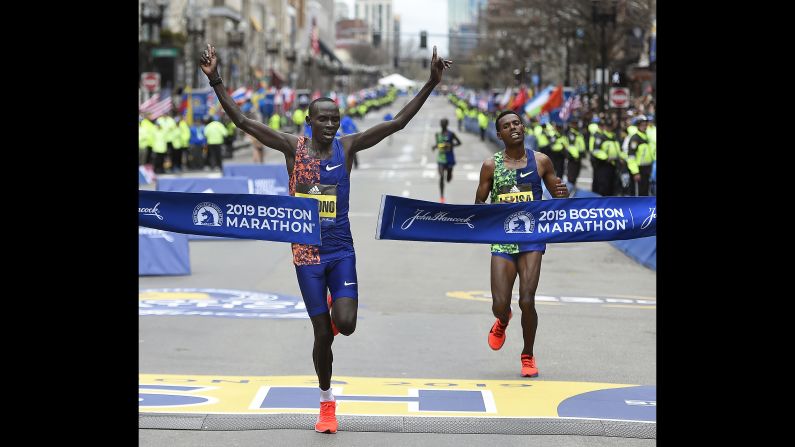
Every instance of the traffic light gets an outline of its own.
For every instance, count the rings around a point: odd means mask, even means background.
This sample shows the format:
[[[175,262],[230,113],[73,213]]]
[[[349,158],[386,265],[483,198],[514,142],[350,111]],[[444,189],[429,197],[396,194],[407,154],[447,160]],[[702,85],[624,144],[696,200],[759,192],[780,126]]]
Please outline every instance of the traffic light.
[[[421,31],[420,34],[420,48],[423,49],[427,48],[427,32],[425,31]]]
[[[372,37],[373,47],[376,48],[380,47],[381,39],[381,35],[380,31],[374,31]]]
[[[393,67],[395,68],[399,68],[399,64],[398,57],[394,57],[393,60]]]

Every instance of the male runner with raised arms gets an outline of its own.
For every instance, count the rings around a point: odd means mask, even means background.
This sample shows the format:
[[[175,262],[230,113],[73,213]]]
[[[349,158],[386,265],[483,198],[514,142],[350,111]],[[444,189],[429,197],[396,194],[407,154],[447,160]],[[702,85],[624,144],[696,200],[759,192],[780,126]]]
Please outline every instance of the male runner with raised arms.
[[[338,331],[347,336],[354,332],[356,326],[358,290],[353,243],[348,217],[350,176],[354,154],[375,145],[390,135],[404,128],[426,100],[441,79],[443,70],[450,67],[452,61],[439,59],[434,45],[429,79],[417,95],[390,121],[382,122],[362,132],[335,138],[340,122],[340,113],[335,103],[330,98],[319,98],[311,103],[306,121],[312,128],[312,139],[275,131],[263,123],[246,118],[226,91],[217,70],[217,60],[214,47],[209,44],[201,57],[201,66],[225,111],[239,129],[253,136],[265,145],[284,154],[289,177],[289,194],[299,197],[311,197],[319,200],[322,245],[292,244],[293,258],[300,289],[314,330],[313,362],[320,386],[320,413],[314,429],[319,432],[336,433],[338,426],[335,414],[336,404],[330,388],[332,365],[333,321]],[[327,288],[334,299],[332,312],[327,303],[326,294]]]
[[[525,130],[521,117],[512,111],[505,111],[499,114],[495,122],[498,138],[503,141],[506,148],[483,162],[476,192],[475,203],[483,204],[490,195],[492,203],[511,203],[542,200],[542,180],[552,195],[559,198],[567,198],[569,193],[565,184],[556,174],[550,158],[542,153],[525,148],[524,143]],[[510,305],[514,283],[518,274],[520,280],[519,295],[519,306],[522,312],[521,320],[523,331],[524,345],[521,355],[521,376],[538,377],[538,371],[533,349],[538,320],[534,299],[539,279],[542,256],[547,245],[543,243],[523,243],[519,244],[491,244],[492,253],[490,270],[493,314],[497,318],[488,335],[488,344],[494,350],[499,350],[505,342],[505,330],[512,316]],[[517,219],[515,225],[520,226],[523,222]]]
[[[453,170],[455,163],[453,148],[462,144],[453,131],[448,130],[449,121],[444,117],[440,122],[442,131],[435,134],[436,144],[430,149],[437,150],[437,164],[440,177],[439,188],[440,186],[440,202],[445,204],[444,191],[445,172],[446,174],[446,180],[449,184],[452,178]]]

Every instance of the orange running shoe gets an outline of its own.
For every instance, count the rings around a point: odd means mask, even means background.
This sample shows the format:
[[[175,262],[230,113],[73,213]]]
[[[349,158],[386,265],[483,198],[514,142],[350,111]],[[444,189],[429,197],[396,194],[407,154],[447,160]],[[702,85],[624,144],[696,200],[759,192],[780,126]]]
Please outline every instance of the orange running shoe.
[[[327,296],[327,302],[329,310],[331,321],[331,326],[334,337],[335,336],[339,334],[339,331],[336,326],[333,320],[333,318],[331,318],[331,310],[333,303],[332,297],[329,293]]]
[[[499,350],[503,345],[506,339],[505,330],[507,328],[508,324],[503,325],[498,318],[497,318],[490,331],[488,337],[488,343],[492,350]],[[512,313],[513,312],[509,311],[509,322],[512,317]]]
[[[527,354],[522,354],[521,357],[522,368],[521,369],[521,375],[525,377],[537,377],[539,372],[536,365],[535,357]]]
[[[315,431],[321,433],[336,433],[338,428],[338,423],[335,415],[336,403],[335,401],[325,401],[320,403],[320,410],[315,427]]]
[[[440,198],[440,203],[444,203],[443,204],[445,203],[445,198],[443,197]]]

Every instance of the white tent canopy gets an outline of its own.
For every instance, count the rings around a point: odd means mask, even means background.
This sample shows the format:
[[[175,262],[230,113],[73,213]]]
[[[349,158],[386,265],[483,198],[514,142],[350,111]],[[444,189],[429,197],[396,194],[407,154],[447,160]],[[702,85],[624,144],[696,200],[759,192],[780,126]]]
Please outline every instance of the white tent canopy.
[[[395,73],[378,80],[378,85],[393,85],[400,89],[404,89],[410,87],[417,87],[418,83],[414,81],[408,79],[399,74]]]

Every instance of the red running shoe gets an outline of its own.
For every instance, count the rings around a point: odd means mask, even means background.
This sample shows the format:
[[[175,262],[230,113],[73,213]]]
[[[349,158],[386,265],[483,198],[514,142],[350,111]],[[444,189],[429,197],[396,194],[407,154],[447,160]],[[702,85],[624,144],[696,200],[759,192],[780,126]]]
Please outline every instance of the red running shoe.
[[[525,377],[538,377],[538,370],[536,366],[536,362],[534,357],[527,354],[522,354],[521,357],[522,368],[521,369],[521,375]]]
[[[488,343],[492,350],[499,350],[503,345],[506,339],[505,330],[507,328],[508,324],[503,325],[498,317],[490,330],[488,337]],[[512,313],[513,312],[509,311],[509,322],[512,317]]]
[[[320,410],[315,427],[315,431],[321,433],[336,433],[338,428],[338,424],[335,413],[336,405],[336,401],[326,401],[324,402],[320,402]]]

